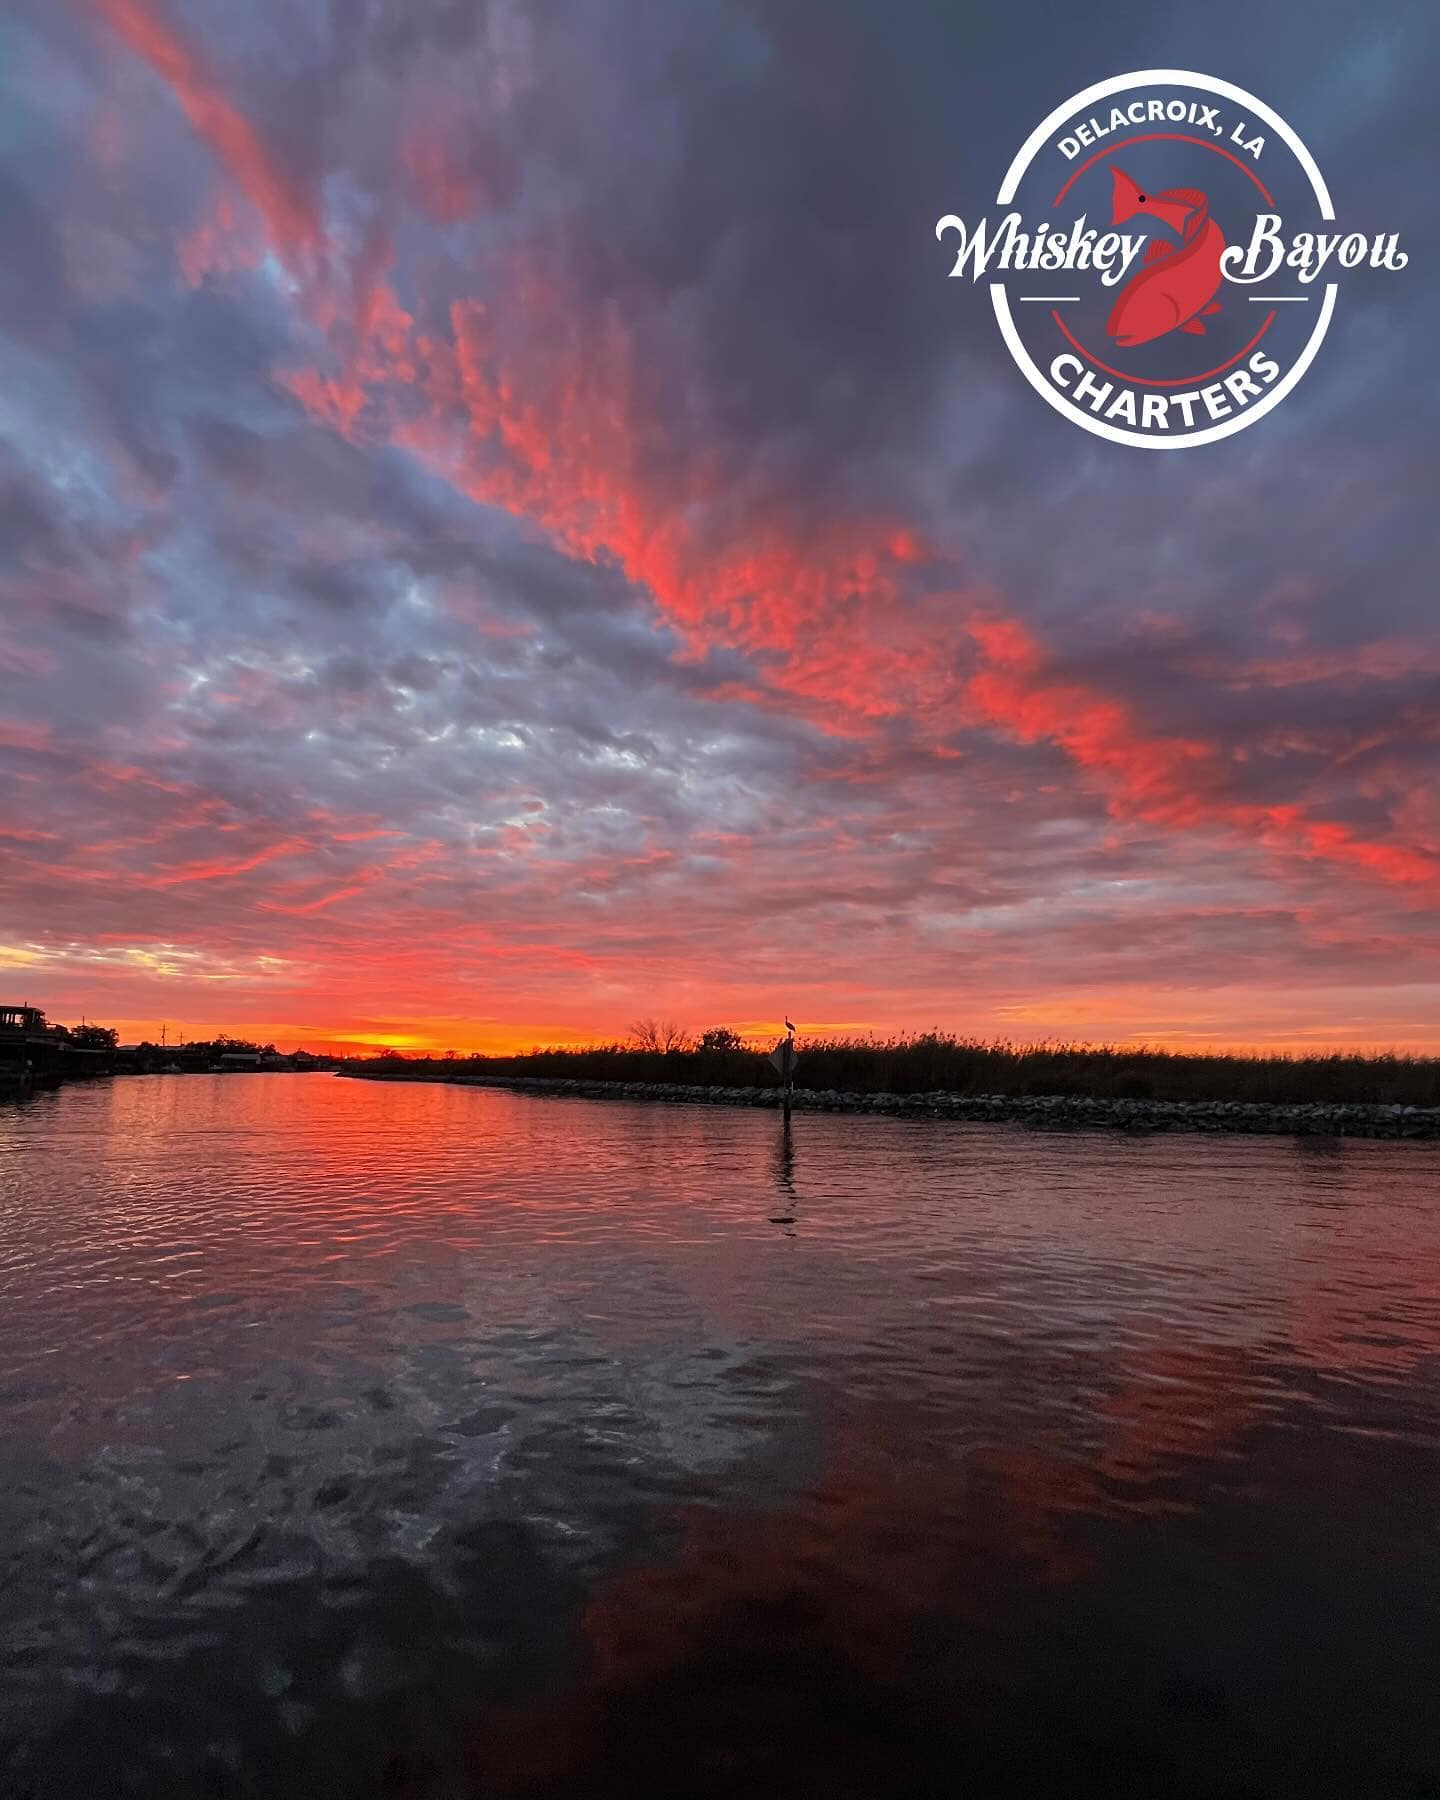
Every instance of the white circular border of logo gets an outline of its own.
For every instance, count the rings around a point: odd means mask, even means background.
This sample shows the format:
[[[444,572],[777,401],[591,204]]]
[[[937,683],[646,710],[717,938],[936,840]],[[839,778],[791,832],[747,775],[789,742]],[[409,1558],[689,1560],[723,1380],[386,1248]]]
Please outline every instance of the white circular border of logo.
[[[1048,382],[1019,338],[1003,282],[993,282],[990,287],[992,304],[1002,337],[1026,380],[1051,407],[1088,432],[1113,442],[1155,450],[1191,447],[1218,441],[1253,425],[1286,398],[1309,368],[1328,331],[1338,289],[1335,283],[1326,284],[1320,315],[1302,352],[1277,386],[1258,403],[1232,419],[1180,437],[1149,436],[1106,423],[1076,406]],[[1333,222],[1334,210],[1324,178],[1302,140],[1272,108],[1235,84],[1189,71],[1148,69],[1110,78],[1081,91],[1052,111],[1033,131],[1011,163],[998,192],[997,205],[1009,205],[1031,161],[1053,131],[1076,110],[1137,85],[1190,87],[1242,105],[1272,128],[1294,154],[1314,192],[1322,219]]]

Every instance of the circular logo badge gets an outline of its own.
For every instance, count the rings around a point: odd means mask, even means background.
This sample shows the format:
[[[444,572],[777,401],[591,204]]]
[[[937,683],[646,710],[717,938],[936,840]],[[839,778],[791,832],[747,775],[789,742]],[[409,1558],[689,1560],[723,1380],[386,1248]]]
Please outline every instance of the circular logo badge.
[[[1323,344],[1345,269],[1405,267],[1398,235],[1337,231],[1330,191],[1299,134],[1265,103],[1231,83],[1191,72],[1156,69],[1114,77],[1080,92],[1048,115],[1024,142],[999,184],[994,215],[944,215],[935,234],[955,255],[949,275],[987,284],[1001,336],[1024,377],[1048,404],[1082,429],[1114,442],[1155,450],[1214,443],[1254,424],[1281,403],[1302,378]]]

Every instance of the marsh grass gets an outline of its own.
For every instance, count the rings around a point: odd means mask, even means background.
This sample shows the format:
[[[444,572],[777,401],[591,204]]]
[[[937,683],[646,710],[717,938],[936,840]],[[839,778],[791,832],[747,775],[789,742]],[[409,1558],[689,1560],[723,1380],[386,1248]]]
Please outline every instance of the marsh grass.
[[[1299,1055],[1193,1054],[1141,1047],[1056,1042],[1022,1046],[930,1032],[888,1037],[800,1038],[796,1088],[903,1094],[943,1091],[960,1095],[1052,1096],[1288,1104],[1359,1103],[1440,1106],[1440,1058],[1342,1052]],[[768,1060],[768,1047],[654,1050],[618,1043],[575,1049],[539,1049],[524,1055],[448,1059],[437,1063],[395,1062],[392,1073],[436,1073],[727,1086],[778,1085],[779,1078]]]

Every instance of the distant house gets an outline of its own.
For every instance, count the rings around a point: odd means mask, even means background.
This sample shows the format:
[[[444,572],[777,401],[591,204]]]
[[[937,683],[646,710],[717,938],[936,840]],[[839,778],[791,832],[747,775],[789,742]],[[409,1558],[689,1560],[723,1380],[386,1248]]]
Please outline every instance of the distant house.
[[[262,1052],[256,1051],[238,1051],[222,1053],[216,1066],[221,1072],[230,1071],[258,1070],[262,1065]]]

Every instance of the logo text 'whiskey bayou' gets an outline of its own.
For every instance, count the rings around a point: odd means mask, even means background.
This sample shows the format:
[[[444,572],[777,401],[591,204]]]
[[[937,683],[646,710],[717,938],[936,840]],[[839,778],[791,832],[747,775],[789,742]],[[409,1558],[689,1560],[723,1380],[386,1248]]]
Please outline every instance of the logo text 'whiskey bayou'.
[[[1328,187],[1301,139],[1273,109],[1235,85],[1188,71],[1137,72],[1095,84],[1052,112],[1021,147],[998,189],[999,217],[942,216],[935,235],[955,253],[950,275],[989,283],[993,309],[1006,345],[1029,383],[1058,411],[1097,436],[1150,449],[1215,442],[1260,419],[1287,396],[1315,358],[1331,321],[1343,272],[1394,271],[1407,265],[1398,234],[1337,230]]]

